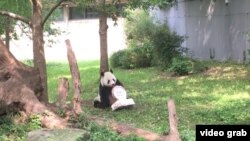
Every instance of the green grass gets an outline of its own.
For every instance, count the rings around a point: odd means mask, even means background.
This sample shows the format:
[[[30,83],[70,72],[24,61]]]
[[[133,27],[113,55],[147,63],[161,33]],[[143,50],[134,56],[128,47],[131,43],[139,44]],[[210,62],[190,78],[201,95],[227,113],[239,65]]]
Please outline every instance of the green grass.
[[[209,69],[206,73],[195,74],[183,77],[172,77],[159,71],[155,68],[136,69],[132,70],[113,69],[115,74],[124,84],[129,96],[133,98],[136,104],[135,108],[113,112],[109,109],[105,110],[93,108],[93,105],[82,107],[86,113],[109,119],[114,119],[117,121],[127,123],[132,125],[159,133],[165,133],[168,129],[168,113],[166,107],[166,102],[170,97],[175,100],[179,122],[179,127],[183,140],[194,140],[194,132],[196,124],[250,124],[250,94],[249,96],[250,86],[249,82],[250,80],[250,67],[231,63],[205,62]],[[85,100],[92,101],[98,92],[99,62],[97,61],[90,62],[79,62],[79,68],[81,72],[81,78],[83,86],[83,93],[82,98]],[[50,97],[52,101],[56,99],[57,87],[57,81],[59,77],[65,76],[71,78],[67,64],[49,63],[48,67],[49,85]]]
[[[194,74],[187,76],[177,77],[173,77],[165,73],[158,71],[157,68],[150,68],[129,70],[117,69],[113,69],[116,76],[123,82],[130,97],[134,99],[136,106],[131,109],[126,109],[113,112],[109,109],[104,110],[95,108],[91,105],[86,105],[82,108],[86,113],[108,119],[113,119],[119,122],[130,124],[136,127],[159,133],[165,133],[168,129],[168,113],[166,107],[166,102],[170,97],[175,100],[179,122],[178,124],[180,133],[183,140],[184,141],[190,140],[191,141],[195,140],[195,124],[250,124],[250,66],[239,65],[232,63],[204,62],[204,63],[209,69],[204,73]],[[82,100],[91,101],[98,95],[99,61],[89,61],[87,62],[78,62],[81,77],[83,88]],[[57,93],[58,79],[61,77],[66,77],[70,79],[70,71],[67,63],[61,62],[48,62],[48,80],[50,97],[50,101],[53,102],[57,100]],[[95,126],[90,126],[89,129],[97,140],[108,136],[112,139],[117,138],[117,134]],[[72,97],[72,85],[70,89],[71,96],[69,98],[70,101]],[[127,138],[120,138],[116,140],[130,140]],[[1,133],[7,134],[0,129],[0,141],[1,139]],[[11,126],[9,130],[13,130]],[[20,137],[18,134],[13,134]]]

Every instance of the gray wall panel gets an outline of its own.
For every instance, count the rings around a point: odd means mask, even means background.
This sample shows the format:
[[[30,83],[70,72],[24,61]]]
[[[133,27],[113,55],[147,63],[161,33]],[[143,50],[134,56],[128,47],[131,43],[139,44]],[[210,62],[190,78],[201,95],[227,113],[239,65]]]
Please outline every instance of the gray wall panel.
[[[215,57],[214,59],[222,61],[233,60],[238,62],[242,62],[244,57],[243,52],[247,52],[250,47],[249,39],[247,34],[250,30],[250,0],[230,0],[230,4],[226,5],[224,0],[179,0],[178,4],[171,8],[167,9],[155,9],[151,11],[152,15],[157,19],[168,24],[172,30],[177,32],[178,34],[183,35],[188,37],[183,45],[189,49],[189,54],[191,57],[206,60],[211,58],[211,55]],[[246,54],[246,58],[250,58],[248,54]]]

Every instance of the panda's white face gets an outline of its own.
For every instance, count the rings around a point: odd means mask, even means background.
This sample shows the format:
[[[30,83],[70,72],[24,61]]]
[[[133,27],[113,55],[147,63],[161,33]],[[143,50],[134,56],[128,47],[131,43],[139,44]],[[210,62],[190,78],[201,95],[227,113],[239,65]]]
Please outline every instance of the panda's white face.
[[[112,87],[116,84],[116,80],[117,80],[114,74],[110,72],[105,72],[101,77],[101,85],[103,86]]]

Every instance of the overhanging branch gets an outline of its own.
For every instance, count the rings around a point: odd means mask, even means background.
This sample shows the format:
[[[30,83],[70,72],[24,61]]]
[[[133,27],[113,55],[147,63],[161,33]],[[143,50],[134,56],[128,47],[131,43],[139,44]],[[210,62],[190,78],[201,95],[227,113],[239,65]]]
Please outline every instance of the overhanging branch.
[[[56,8],[60,6],[62,2],[66,1],[65,0],[61,0],[56,4],[54,5],[44,19],[42,23],[42,26],[44,26],[44,25],[53,12],[57,9]]]
[[[31,21],[28,19],[24,17],[14,13],[6,11],[0,11],[0,15],[2,15],[10,17],[16,20],[19,20],[29,25],[30,26],[31,25]]]

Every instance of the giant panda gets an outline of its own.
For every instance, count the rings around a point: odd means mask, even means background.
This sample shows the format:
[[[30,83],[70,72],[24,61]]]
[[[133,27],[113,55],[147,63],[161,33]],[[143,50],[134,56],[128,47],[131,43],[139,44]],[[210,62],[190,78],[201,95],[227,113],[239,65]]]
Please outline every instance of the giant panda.
[[[123,88],[123,84],[117,79],[115,75],[114,75],[112,70],[105,72],[101,72],[100,82],[99,87],[99,94],[94,100],[94,107],[99,108],[108,108],[114,103],[116,99],[112,96],[112,88],[116,86],[122,86]]]

